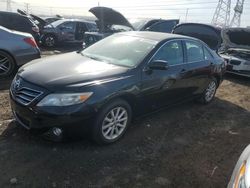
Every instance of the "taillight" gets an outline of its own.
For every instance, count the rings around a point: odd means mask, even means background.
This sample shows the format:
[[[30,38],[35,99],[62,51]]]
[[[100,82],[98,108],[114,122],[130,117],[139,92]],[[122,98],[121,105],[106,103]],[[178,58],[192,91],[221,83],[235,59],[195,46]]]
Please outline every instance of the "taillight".
[[[35,26],[33,26],[32,29],[34,32],[39,33],[39,28]]]
[[[31,46],[36,48],[37,46],[37,44],[35,40],[33,39],[35,38],[30,38],[32,37],[28,38],[24,38],[24,40],[27,44],[31,45]]]

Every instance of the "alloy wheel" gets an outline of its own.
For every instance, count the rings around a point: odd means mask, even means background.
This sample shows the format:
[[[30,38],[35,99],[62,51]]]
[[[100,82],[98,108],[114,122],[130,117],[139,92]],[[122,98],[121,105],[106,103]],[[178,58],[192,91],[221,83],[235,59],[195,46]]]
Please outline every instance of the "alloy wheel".
[[[4,75],[8,74],[11,69],[11,64],[9,59],[7,59],[9,58],[3,55],[0,55],[0,75]]]
[[[51,47],[53,47],[55,45],[55,41],[54,37],[50,36],[48,36],[47,38],[46,36],[45,42],[46,46]]]
[[[211,81],[208,86],[205,92],[205,100],[208,102],[212,100],[215,94],[217,86],[216,85],[215,81]]]
[[[110,110],[105,117],[102,123],[102,134],[105,139],[109,140],[113,140],[120,136],[124,131],[126,128],[128,121],[128,113],[126,109],[122,107],[117,107]]]

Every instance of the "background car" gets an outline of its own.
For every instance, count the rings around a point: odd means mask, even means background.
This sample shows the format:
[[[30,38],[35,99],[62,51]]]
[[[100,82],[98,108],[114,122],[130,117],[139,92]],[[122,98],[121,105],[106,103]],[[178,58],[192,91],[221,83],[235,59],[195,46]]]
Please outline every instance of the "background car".
[[[151,31],[160,32],[171,33],[171,32],[175,25],[179,24],[179,20],[175,19],[174,20],[152,19],[135,19],[127,20],[122,14],[117,11],[107,7],[102,7],[98,6],[100,7],[94,7],[89,10],[97,19],[96,21],[98,29],[98,31],[94,32],[86,32],[84,38],[84,43],[83,47],[87,47],[104,38],[115,33],[123,31],[129,31],[133,30],[138,31]]]
[[[226,60],[227,64],[227,72],[247,77],[250,77],[250,38],[249,40],[250,33],[250,29],[246,28],[227,28],[222,31],[223,44],[223,48],[221,52],[220,53],[221,57],[222,57]]]
[[[0,26],[0,78],[5,78],[9,76],[14,73],[17,67],[22,65],[34,59],[39,58],[40,58],[40,51],[34,39],[31,35],[27,33],[23,33],[9,30],[5,28]]]
[[[177,34],[194,37],[199,39],[205,42],[212,49],[218,52],[220,56],[224,59],[227,64],[227,72],[243,76],[250,77],[250,41],[248,36],[250,35],[250,29],[244,28],[224,28],[224,29],[216,27],[209,25],[197,23],[185,23],[177,25],[174,29],[172,33]]]
[[[39,28],[34,22],[34,21],[27,16],[19,14],[19,13],[8,12],[0,11],[0,26],[2,26],[11,30],[19,31],[29,33],[34,37],[37,42],[40,40],[40,35]]]
[[[142,32],[125,32],[112,35],[79,52],[73,52],[35,61],[35,62],[24,66],[20,69],[12,83],[11,90],[11,103],[14,115],[19,124],[28,129],[44,129],[56,137],[62,135],[65,130],[80,129],[89,125],[93,139],[98,143],[105,144],[115,142],[123,136],[132,118],[175,104],[188,99],[195,99],[205,104],[212,101],[218,87],[222,81],[225,67],[221,58],[198,39],[177,35],[154,32]],[[92,120],[88,125],[85,120]]]
[[[84,39],[85,32],[87,31],[91,31],[96,30],[96,25],[94,22],[84,21],[86,20],[72,19],[63,19],[54,22],[50,24],[46,25],[42,31],[42,35],[41,38],[42,44],[48,47],[52,47],[56,45],[58,43],[66,42],[75,43],[82,43]]]
[[[221,35],[221,28],[206,24],[196,23],[181,23],[183,24],[179,24],[174,27],[172,33],[174,34],[178,34],[193,37],[201,40],[207,44],[210,48],[216,51],[218,51],[221,47],[223,41]]]

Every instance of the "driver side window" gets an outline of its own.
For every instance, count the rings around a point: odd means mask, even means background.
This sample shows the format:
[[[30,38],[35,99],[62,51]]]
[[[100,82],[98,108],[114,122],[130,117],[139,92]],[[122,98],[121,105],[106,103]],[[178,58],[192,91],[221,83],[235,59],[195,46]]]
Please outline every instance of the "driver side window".
[[[183,51],[181,41],[170,41],[172,42],[168,42],[163,46],[160,49],[155,55],[153,59],[153,61],[159,60],[163,60],[168,62],[169,65],[173,65],[182,64],[183,62]]]
[[[61,24],[60,27],[66,30],[74,31],[76,26],[76,23],[74,22],[68,22]]]

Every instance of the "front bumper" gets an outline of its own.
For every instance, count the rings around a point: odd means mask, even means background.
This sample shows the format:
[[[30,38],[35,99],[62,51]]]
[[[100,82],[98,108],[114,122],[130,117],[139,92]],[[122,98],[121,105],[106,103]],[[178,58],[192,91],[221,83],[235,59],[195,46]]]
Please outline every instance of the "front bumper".
[[[35,106],[34,107],[28,106],[23,106],[13,99],[10,93],[10,98],[12,111],[15,118],[18,123],[27,129],[49,129],[55,127],[66,129],[72,129],[80,126],[84,126],[87,121],[92,118],[95,114],[94,110],[90,107],[85,104],[75,105],[67,107],[47,107],[39,108]]]

